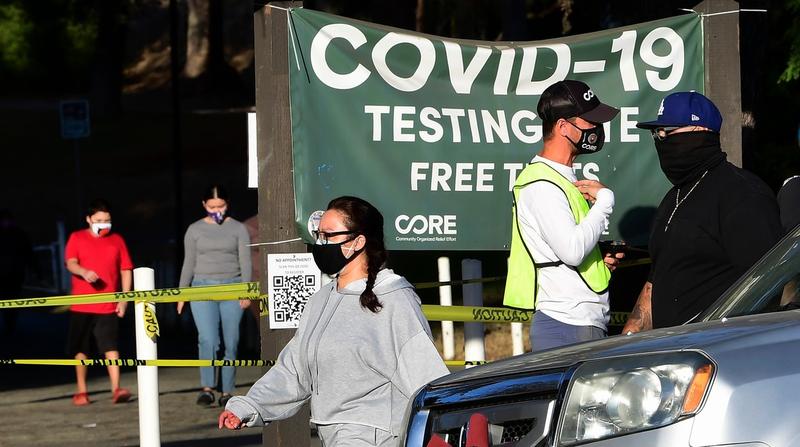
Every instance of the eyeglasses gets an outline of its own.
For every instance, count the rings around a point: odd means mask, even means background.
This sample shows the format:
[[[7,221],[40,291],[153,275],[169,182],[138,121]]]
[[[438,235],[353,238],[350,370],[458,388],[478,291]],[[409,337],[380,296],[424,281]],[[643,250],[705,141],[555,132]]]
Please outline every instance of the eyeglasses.
[[[330,232],[324,232],[317,230],[313,230],[312,233],[316,241],[323,245],[327,245],[329,243],[329,239],[336,236],[342,235],[353,234],[357,232],[350,230]]]
[[[675,132],[675,131],[681,127],[661,127],[659,128],[651,129],[651,134],[654,140],[662,141],[663,140]]]

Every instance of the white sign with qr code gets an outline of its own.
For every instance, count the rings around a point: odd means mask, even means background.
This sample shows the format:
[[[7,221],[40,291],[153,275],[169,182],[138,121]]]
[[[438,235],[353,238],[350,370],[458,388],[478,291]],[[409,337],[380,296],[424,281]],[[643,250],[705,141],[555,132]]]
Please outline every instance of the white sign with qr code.
[[[319,290],[321,274],[310,253],[298,253],[294,254],[268,254],[268,293],[269,325],[270,329],[289,329],[298,327],[301,315],[309,298]]]

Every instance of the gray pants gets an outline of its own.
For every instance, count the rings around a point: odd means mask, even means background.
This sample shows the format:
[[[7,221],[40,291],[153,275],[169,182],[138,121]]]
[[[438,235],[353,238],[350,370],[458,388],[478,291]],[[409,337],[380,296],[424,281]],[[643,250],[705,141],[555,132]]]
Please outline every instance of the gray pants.
[[[329,425],[318,425],[317,428],[323,447],[364,447],[368,446],[391,447],[397,446],[399,439],[388,432],[369,426],[357,424],[333,424]]]
[[[540,311],[534,313],[530,334],[530,338],[532,351],[540,351],[566,345],[603,338],[606,337],[606,332],[603,330],[594,326],[578,326],[566,324],[552,318]]]

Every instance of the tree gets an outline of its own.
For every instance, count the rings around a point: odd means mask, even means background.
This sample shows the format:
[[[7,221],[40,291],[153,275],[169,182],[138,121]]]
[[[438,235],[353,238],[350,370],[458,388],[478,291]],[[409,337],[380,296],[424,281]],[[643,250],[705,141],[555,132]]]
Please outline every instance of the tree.
[[[789,47],[789,53],[786,65],[778,80],[780,82],[788,82],[800,79],[800,16],[800,0],[786,0],[785,7],[787,12],[791,14],[791,21],[784,35],[788,41]]]
[[[186,3],[188,11],[188,16],[186,38],[186,62],[184,68],[184,75],[190,78],[195,78],[201,75],[207,68],[209,57],[209,0],[187,0]]]

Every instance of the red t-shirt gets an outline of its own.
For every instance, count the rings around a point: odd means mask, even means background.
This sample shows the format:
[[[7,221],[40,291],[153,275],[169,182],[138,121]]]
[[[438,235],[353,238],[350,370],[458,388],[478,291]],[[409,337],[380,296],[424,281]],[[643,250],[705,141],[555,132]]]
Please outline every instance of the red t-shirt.
[[[72,294],[77,295],[120,291],[120,270],[133,270],[133,264],[123,238],[114,232],[102,237],[95,237],[89,229],[72,232],[66,245],[65,252],[65,260],[76,259],[81,267],[94,271],[100,278],[94,283],[86,282],[80,275],[72,275]],[[72,305],[70,310],[77,312],[99,314],[110,314],[116,311],[117,303],[97,303],[95,304],[86,304]]]

